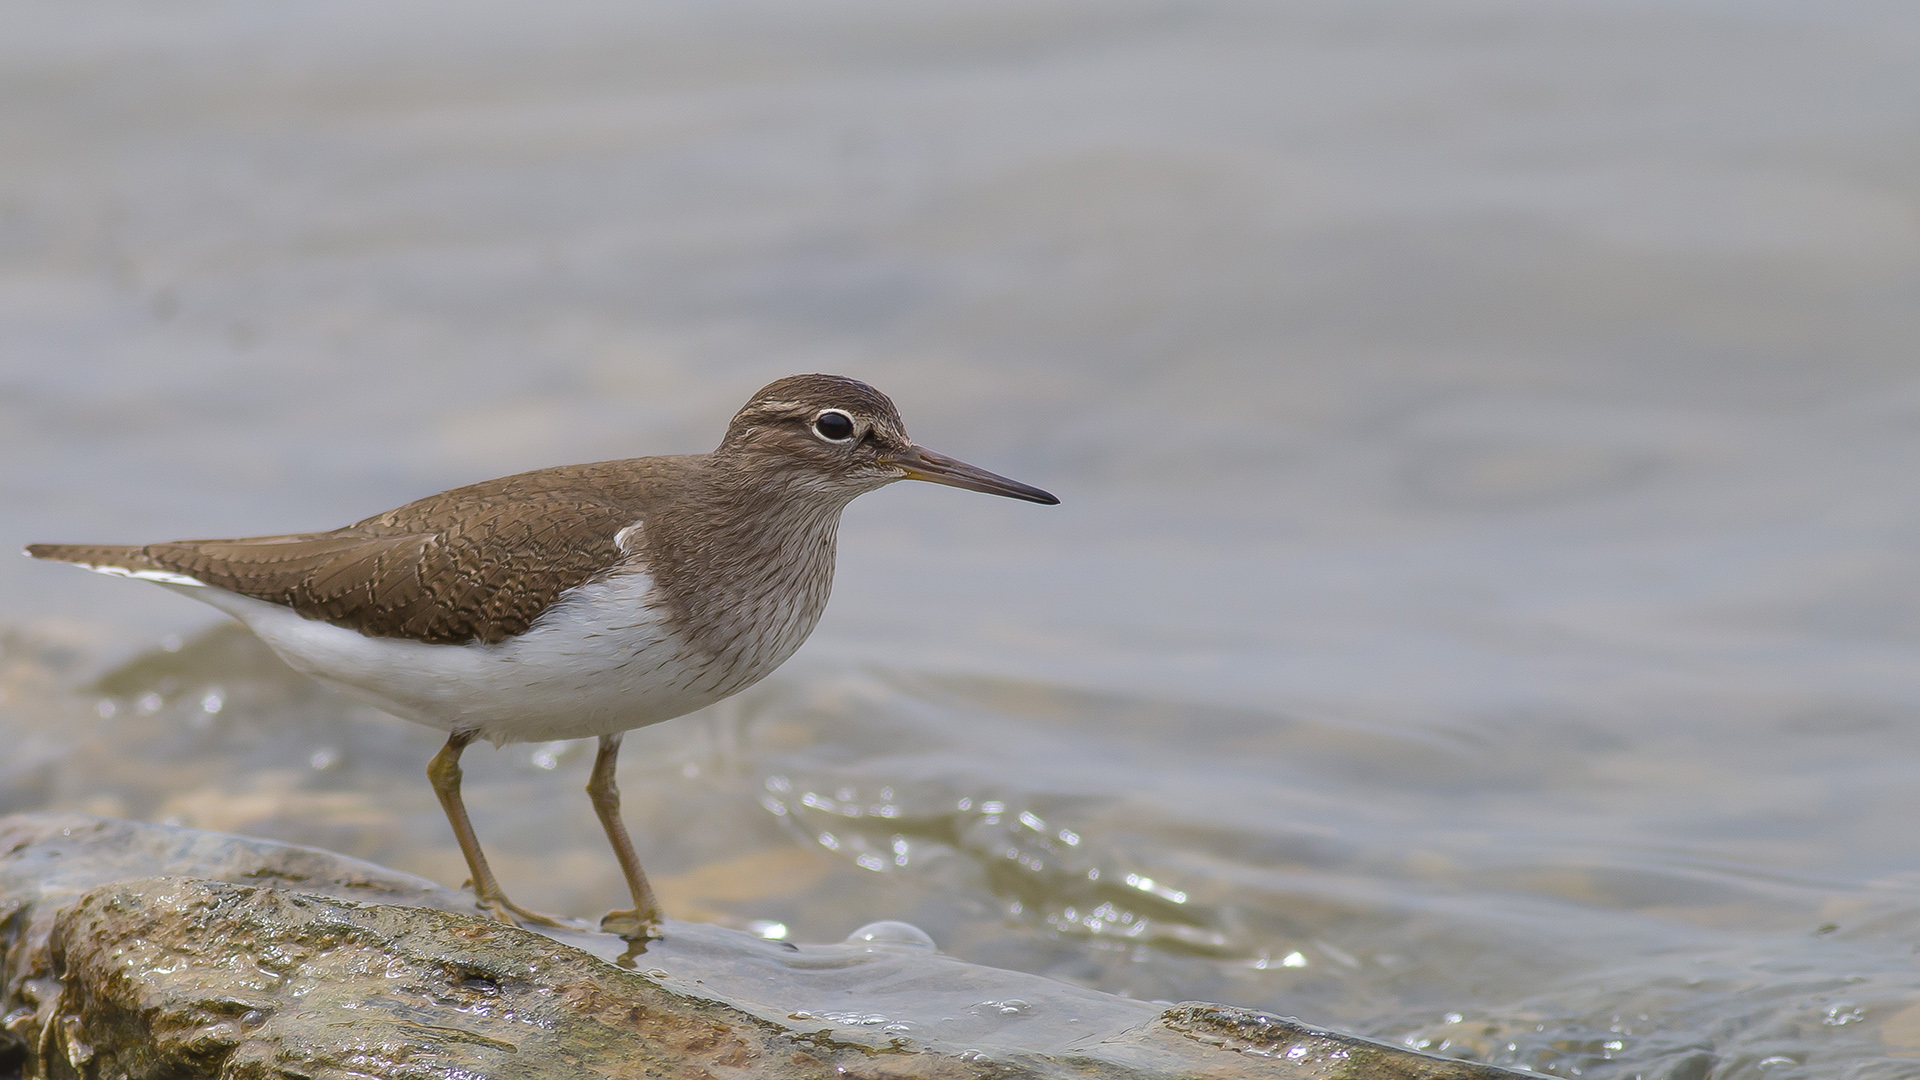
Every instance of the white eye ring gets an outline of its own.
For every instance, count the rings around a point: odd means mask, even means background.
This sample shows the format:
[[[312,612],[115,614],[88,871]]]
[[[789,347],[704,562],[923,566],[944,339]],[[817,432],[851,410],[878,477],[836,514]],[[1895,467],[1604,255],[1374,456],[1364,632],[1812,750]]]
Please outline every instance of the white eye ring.
[[[834,443],[843,443],[853,438],[857,428],[852,417],[847,413],[838,409],[825,409],[816,415],[812,426],[815,433],[824,440]]]

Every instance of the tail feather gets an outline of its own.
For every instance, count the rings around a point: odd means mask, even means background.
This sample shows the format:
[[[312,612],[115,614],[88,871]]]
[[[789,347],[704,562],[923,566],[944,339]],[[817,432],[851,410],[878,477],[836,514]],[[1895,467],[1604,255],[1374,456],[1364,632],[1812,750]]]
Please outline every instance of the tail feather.
[[[78,564],[92,567],[109,565],[132,569],[158,569],[144,555],[140,547],[128,545],[34,544],[28,544],[24,553],[35,559]]]
[[[25,554],[36,559],[74,564],[102,573],[182,585],[199,585],[203,583],[191,577],[169,569],[150,556],[143,547],[123,545],[30,544],[24,550]]]

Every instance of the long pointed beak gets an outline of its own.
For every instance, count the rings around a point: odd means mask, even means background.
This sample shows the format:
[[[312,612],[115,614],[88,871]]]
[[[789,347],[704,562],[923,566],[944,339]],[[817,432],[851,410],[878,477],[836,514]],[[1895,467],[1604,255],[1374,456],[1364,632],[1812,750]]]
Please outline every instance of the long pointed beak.
[[[907,479],[925,481],[1047,505],[1058,505],[1059,499],[1047,491],[1009,479],[945,455],[915,445],[887,456],[887,462],[901,469]]]

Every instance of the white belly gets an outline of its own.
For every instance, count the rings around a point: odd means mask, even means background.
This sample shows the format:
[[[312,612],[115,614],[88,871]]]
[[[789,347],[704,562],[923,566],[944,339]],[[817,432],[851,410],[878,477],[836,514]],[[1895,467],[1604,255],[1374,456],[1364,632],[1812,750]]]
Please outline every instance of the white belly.
[[[169,589],[213,605],[243,622],[294,668],[397,716],[444,730],[473,730],[494,743],[577,738],[602,735],[657,723],[706,706],[758,680],[790,655],[798,640],[755,670],[736,670],[694,650],[670,631],[664,607],[654,602],[652,581],[645,573],[631,572],[571,589],[522,635],[496,644],[428,644],[393,638],[378,638],[305,617],[288,608],[208,586],[162,583]]]

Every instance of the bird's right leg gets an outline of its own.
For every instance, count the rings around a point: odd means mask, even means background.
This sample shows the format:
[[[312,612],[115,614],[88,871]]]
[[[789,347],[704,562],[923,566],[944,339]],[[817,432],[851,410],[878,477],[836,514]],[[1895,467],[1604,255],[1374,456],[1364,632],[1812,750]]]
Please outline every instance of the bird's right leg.
[[[508,900],[489,867],[463,803],[460,790],[462,774],[458,759],[477,733],[457,731],[451,734],[445,746],[431,761],[427,770],[430,781],[451,825],[469,869],[477,905],[495,918],[508,923],[558,927],[566,925],[550,917],[522,908]]]
[[[587,788],[590,799],[613,848],[630,890],[634,909],[610,912],[602,920],[601,929],[640,942],[660,938],[663,915],[659,904],[642,868],[621,816],[619,792],[615,777],[617,757],[623,737],[622,732],[600,737],[600,746]]]

